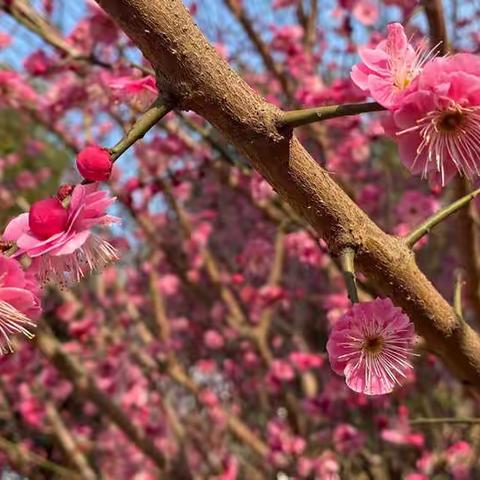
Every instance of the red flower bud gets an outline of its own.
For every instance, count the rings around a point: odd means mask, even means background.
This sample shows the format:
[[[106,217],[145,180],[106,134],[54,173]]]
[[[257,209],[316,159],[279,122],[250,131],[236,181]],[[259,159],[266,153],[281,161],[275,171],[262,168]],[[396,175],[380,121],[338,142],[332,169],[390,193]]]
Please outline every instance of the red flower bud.
[[[66,229],[68,218],[67,212],[60,201],[56,198],[50,198],[38,201],[33,204],[30,210],[29,217],[29,226],[31,231],[37,238],[46,239]]]
[[[80,173],[86,180],[93,181],[107,181],[111,174],[113,162],[108,151],[98,146],[93,145],[87,147],[80,152],[77,157],[77,167]]]

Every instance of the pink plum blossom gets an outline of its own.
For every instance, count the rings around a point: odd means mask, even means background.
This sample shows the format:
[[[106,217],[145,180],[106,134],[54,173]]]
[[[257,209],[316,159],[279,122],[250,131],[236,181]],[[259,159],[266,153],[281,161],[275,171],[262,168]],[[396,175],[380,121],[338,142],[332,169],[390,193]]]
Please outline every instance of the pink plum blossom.
[[[28,329],[28,327],[35,327],[33,320],[37,318],[41,312],[40,303],[37,294],[39,289],[31,276],[23,271],[19,263],[15,260],[0,254],[0,353],[6,353],[13,352],[13,347],[10,339],[10,335],[19,333],[30,339],[34,336]]]
[[[450,57],[434,59],[427,64],[421,74],[394,110],[391,118],[394,132],[399,143],[400,158],[413,174],[420,174],[444,186],[447,180],[451,179],[457,171],[461,174],[471,176],[480,174],[478,161],[480,150],[478,139],[480,138],[480,57],[470,54],[458,54]]]
[[[335,427],[333,434],[333,441],[335,445],[336,450],[340,453],[344,453],[351,454],[359,450],[363,446],[364,440],[362,433],[358,429],[353,426],[349,424],[340,424]]]
[[[394,23],[387,26],[388,31],[387,38],[379,43],[374,49],[365,47],[358,49],[361,61],[352,68],[351,77],[355,84],[362,90],[369,93],[371,97],[386,108],[393,108],[405,93],[406,89],[422,70],[423,66],[433,55],[432,51],[428,52],[420,46],[416,50],[408,41],[402,25],[398,23]]]
[[[116,250],[109,243],[92,233],[91,229],[98,225],[107,225],[119,222],[118,218],[107,215],[104,211],[116,200],[109,197],[107,193],[98,189],[98,184],[94,183],[87,185],[77,185],[73,191],[67,210],[67,222],[62,230],[46,238],[40,238],[31,229],[29,225],[29,214],[25,213],[18,216],[8,224],[4,234],[4,240],[16,242],[19,249],[17,255],[26,254],[33,259],[33,266],[36,270],[38,277],[41,281],[55,281],[61,284],[70,281],[78,281],[84,276],[86,271],[98,270],[117,258]]]
[[[362,23],[367,26],[371,26],[378,20],[379,14],[378,5],[370,0],[358,0],[354,6],[352,11],[353,15],[356,19]]]
[[[332,369],[337,373],[345,376],[347,385],[356,392],[371,395],[379,395],[390,393],[396,385],[401,384],[402,378],[406,378],[408,371],[413,368],[409,360],[414,334],[413,324],[400,308],[395,307],[389,299],[378,299],[368,302],[354,304],[334,325],[327,344],[327,349]]]

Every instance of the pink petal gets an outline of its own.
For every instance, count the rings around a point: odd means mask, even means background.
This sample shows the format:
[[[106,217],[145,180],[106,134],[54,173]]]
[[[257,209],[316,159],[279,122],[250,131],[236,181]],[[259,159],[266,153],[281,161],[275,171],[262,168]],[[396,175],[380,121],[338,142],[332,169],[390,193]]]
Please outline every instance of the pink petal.
[[[2,238],[7,241],[17,241],[18,238],[29,230],[29,213],[24,213],[10,221],[5,230]]]

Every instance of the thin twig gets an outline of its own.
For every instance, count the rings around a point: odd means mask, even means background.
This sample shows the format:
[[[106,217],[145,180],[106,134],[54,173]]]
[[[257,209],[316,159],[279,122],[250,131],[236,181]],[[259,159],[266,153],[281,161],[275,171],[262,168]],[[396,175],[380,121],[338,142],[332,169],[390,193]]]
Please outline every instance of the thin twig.
[[[461,198],[438,212],[429,218],[405,238],[405,243],[411,248],[424,236],[430,232],[430,230],[454,213],[465,206],[480,193],[480,188],[474,191],[469,193]]]
[[[125,151],[137,141],[145,136],[146,133],[157,123],[172,110],[172,106],[168,105],[159,97],[155,101],[144,114],[141,115],[123,138],[113,147],[110,150],[112,161],[116,161]]]
[[[358,114],[385,110],[385,108],[376,102],[368,102],[366,103],[331,105],[318,107],[314,108],[288,111],[283,113],[278,122],[278,127],[289,127],[293,128],[308,124],[338,117],[356,115]]]

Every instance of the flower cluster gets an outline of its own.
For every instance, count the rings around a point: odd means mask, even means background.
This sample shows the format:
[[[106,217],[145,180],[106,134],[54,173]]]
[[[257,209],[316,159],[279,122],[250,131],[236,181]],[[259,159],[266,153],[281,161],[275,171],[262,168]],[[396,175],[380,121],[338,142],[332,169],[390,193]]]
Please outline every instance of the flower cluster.
[[[115,248],[91,230],[95,227],[109,225],[119,222],[118,218],[106,214],[106,209],[116,200],[109,196],[107,192],[100,190],[98,183],[88,183],[97,180],[108,180],[112,167],[112,162],[107,151],[95,146],[89,146],[79,153],[77,160],[77,167],[87,183],[75,185],[64,185],[59,188],[56,196],[35,202],[27,213],[23,213],[9,222],[1,238],[0,246],[4,252],[0,257],[0,349],[1,353],[14,352],[10,335],[18,332],[29,338],[34,338],[29,328],[35,327],[34,321],[40,314],[40,284],[54,283],[60,286],[80,281],[86,274],[99,270],[118,258]]]
[[[415,49],[408,41],[402,26],[396,23],[388,26],[388,37],[374,48],[360,49],[361,62],[353,67],[351,75],[356,85],[369,94],[390,112],[389,117],[385,123],[386,130],[398,140],[401,159],[411,172],[429,178],[432,184],[444,186],[457,172],[468,177],[479,174],[478,160],[480,152],[480,58],[474,54],[463,53],[445,57],[437,57],[433,50],[428,51],[422,46]]]

